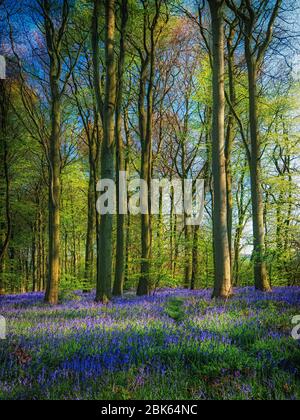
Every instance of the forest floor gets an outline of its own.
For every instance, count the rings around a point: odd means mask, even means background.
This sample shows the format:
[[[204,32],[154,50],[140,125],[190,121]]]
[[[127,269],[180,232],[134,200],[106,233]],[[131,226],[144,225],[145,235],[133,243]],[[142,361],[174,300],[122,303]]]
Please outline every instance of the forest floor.
[[[0,399],[86,399],[109,400],[135,399],[139,400],[224,399],[300,399],[300,343],[291,337],[293,316],[300,315],[300,288],[277,288],[270,294],[261,294],[250,288],[236,290],[235,296],[226,302],[210,300],[211,291],[201,291],[165,290],[150,298],[138,298],[131,296],[116,300],[107,306],[96,305],[93,300],[94,294],[75,293],[65,297],[61,305],[56,307],[44,307],[42,294],[31,294],[2,297],[0,301],[0,314],[7,319],[7,340],[0,340]]]

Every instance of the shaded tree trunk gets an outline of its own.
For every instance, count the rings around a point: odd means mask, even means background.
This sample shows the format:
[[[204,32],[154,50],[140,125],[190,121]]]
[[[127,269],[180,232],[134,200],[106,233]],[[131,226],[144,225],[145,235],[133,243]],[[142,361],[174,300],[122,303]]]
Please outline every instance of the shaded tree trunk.
[[[31,257],[32,279],[32,291],[35,292],[37,291],[37,222],[36,220],[32,227],[32,243],[31,252],[32,250]]]
[[[6,83],[4,80],[0,80],[0,131],[0,146],[1,172],[2,178],[0,182],[4,181],[4,192],[3,196],[4,204],[4,218],[5,222],[4,224],[5,228],[4,239],[0,243],[0,295],[5,293],[5,287],[3,277],[4,259],[8,249],[12,231],[12,227],[10,203],[10,191],[9,158],[9,154],[7,137],[8,117],[8,109],[9,105],[8,94],[6,87]]]
[[[94,242],[96,221],[96,217],[95,212],[96,212],[95,193],[95,183],[96,185],[95,175],[93,169],[93,162],[90,161],[90,173],[88,195],[88,211],[87,232],[85,248],[85,276],[84,292],[89,292],[89,286],[91,283],[93,278],[94,256]],[[93,161],[93,154],[91,149],[89,153],[91,161],[91,158]]]

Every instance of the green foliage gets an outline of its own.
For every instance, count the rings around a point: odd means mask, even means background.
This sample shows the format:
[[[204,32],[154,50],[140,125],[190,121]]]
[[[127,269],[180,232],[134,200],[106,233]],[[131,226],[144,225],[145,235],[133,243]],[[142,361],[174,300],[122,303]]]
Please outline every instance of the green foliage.
[[[183,299],[175,298],[172,299],[171,298],[167,304],[166,310],[166,314],[171,318],[178,322],[182,321],[184,319],[185,313],[183,309],[184,301]]]

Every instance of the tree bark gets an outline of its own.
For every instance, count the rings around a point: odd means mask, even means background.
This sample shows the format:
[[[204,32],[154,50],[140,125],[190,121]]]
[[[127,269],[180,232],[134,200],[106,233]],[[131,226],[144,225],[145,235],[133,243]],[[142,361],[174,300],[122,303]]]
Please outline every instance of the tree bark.
[[[105,30],[106,34],[105,39],[106,75],[106,85],[103,122],[104,128],[104,135],[101,153],[101,179],[115,180],[114,156],[115,146],[115,117],[116,95],[116,70],[114,53],[115,33],[115,0],[107,0],[105,3]],[[97,278],[97,286],[96,301],[106,304],[110,301],[112,294],[112,288],[113,236],[113,214],[106,214],[101,216],[99,230],[99,242],[98,253],[99,251]],[[99,69],[94,70],[99,72]]]
[[[195,290],[195,288],[200,276],[200,271],[199,250],[199,246],[200,226],[198,225],[194,227],[193,248],[193,256],[192,271],[191,290]]]
[[[48,166],[49,176],[49,246],[48,278],[45,297],[45,302],[54,305],[58,303],[58,298],[60,274],[60,222],[61,188],[61,123],[62,101],[63,89],[60,88],[62,73],[62,47],[63,37],[67,27],[69,15],[69,5],[68,1],[64,0],[62,6],[59,27],[56,21],[54,24],[54,17],[51,16],[53,4],[48,0],[41,2],[42,13],[44,20],[46,42],[49,59],[49,80],[50,84],[51,118],[51,133],[49,141]]]
[[[246,41],[246,56],[248,71],[249,110],[250,124],[251,148],[251,160],[250,164],[251,186],[252,208],[253,232],[253,244],[254,248],[253,252],[254,270],[255,285],[256,289],[266,292],[271,290],[269,282],[267,268],[265,260],[265,242],[264,219],[264,208],[261,181],[261,146],[258,131],[257,81],[257,64],[251,52],[250,45]]]
[[[91,150],[93,146],[89,144],[90,176],[89,180],[88,199],[88,210],[87,233],[86,239],[85,262],[85,276],[84,292],[89,292],[89,286],[91,283],[93,278],[94,254],[94,242],[96,221],[96,217],[95,212],[96,212],[95,193],[95,183],[96,183],[94,171],[93,169],[94,165],[93,151]]]
[[[232,111],[230,111],[228,118],[227,128],[225,142],[226,175],[227,191],[227,222],[228,234],[229,246],[231,262],[231,269],[233,265],[233,249],[232,245],[233,227],[233,205],[232,182],[232,152],[234,137],[234,124],[235,120]],[[236,101],[235,87],[234,80],[234,52],[232,44],[235,32],[233,24],[230,29],[230,33],[227,39],[228,68],[229,88],[230,101],[234,105]]]
[[[118,74],[118,86],[116,106],[116,170],[117,192],[117,232],[116,255],[116,270],[113,291],[113,296],[122,296],[123,292],[125,277],[125,215],[120,213],[120,172],[125,171],[124,148],[122,133],[122,107],[123,97],[125,54],[126,44],[125,40],[126,36],[126,31],[128,16],[128,0],[122,0],[121,7],[121,25],[119,57]]]
[[[141,170],[141,177],[146,183],[148,187],[148,191],[141,191],[141,201],[144,207],[148,209],[145,213],[141,215],[141,247],[142,251],[141,256],[141,273],[137,291],[138,296],[148,295],[150,292],[150,285],[151,249],[152,237],[151,226],[150,203],[149,199],[150,195],[151,170],[152,166],[152,120],[153,88],[152,84],[154,80],[149,80],[149,91],[147,97],[147,112],[145,112],[144,102],[145,102],[148,67],[148,57],[147,60],[142,63],[141,74],[139,98],[139,108],[140,132],[142,147]]]
[[[230,296],[232,292],[231,273],[230,254],[227,224],[227,198],[226,177],[225,140],[224,132],[225,110],[225,100],[224,79],[225,75],[224,52],[224,32],[223,9],[223,1],[209,0],[212,20],[213,44],[213,135],[212,156],[214,199],[213,219],[214,241],[215,275],[215,283],[213,297],[222,297],[226,298]]]
[[[45,302],[54,305],[58,303],[58,295],[60,271],[60,202],[61,190],[60,173],[61,169],[60,150],[60,138],[61,116],[61,102],[59,98],[58,83],[56,74],[57,70],[56,65],[52,61],[51,80],[51,94],[52,98],[51,127],[50,151],[49,186],[49,253],[48,280],[45,298]]]
[[[0,295],[5,294],[5,287],[4,283],[3,276],[4,259],[8,249],[12,231],[11,211],[10,204],[10,184],[9,163],[8,159],[9,157],[9,153],[7,137],[8,119],[8,109],[9,105],[8,94],[5,80],[0,80],[0,113],[1,111],[0,120],[0,143],[0,149],[2,165],[1,172],[4,182],[4,196],[3,198],[5,203],[4,207],[5,217],[4,216],[5,224],[5,229],[4,240],[0,244]]]

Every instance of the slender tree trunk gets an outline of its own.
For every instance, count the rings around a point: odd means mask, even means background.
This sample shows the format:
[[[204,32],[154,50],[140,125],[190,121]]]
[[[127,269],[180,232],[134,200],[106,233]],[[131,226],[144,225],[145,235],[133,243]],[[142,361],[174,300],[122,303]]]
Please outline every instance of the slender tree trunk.
[[[122,112],[124,76],[125,54],[126,42],[125,44],[126,31],[128,16],[128,0],[122,0],[121,9],[121,22],[120,45],[118,73],[118,89],[116,105],[116,148],[117,152],[116,161],[117,198],[117,233],[116,256],[116,267],[115,280],[113,290],[113,296],[121,296],[123,292],[125,276],[125,272],[124,268],[125,264],[125,215],[120,213],[120,207],[122,204],[120,201],[120,191],[121,187],[120,182],[120,172],[125,171],[124,148],[122,133]]]
[[[140,134],[142,147],[141,172],[141,177],[146,183],[148,187],[148,191],[142,191],[141,196],[141,202],[144,208],[148,207],[148,211],[145,211],[141,218],[141,246],[142,250],[141,261],[141,273],[137,291],[137,296],[148,295],[151,291],[151,281],[150,277],[152,250],[152,228],[151,205],[151,183],[153,168],[153,156],[152,145],[154,98],[155,60],[156,45],[158,40],[156,30],[159,21],[162,5],[162,1],[155,1],[155,15],[150,25],[149,6],[148,2],[143,2],[144,10],[144,37],[143,41],[144,47],[144,51],[140,51],[141,62],[142,60],[139,99],[138,105],[139,111]],[[147,35],[149,31],[149,42]],[[147,103],[145,111],[145,102]],[[144,59],[143,55],[147,56]]]
[[[4,208],[5,232],[3,241],[0,242],[0,295],[5,294],[5,287],[3,278],[4,264],[4,259],[8,249],[12,231],[11,213],[10,204],[10,191],[9,158],[8,142],[7,139],[8,111],[9,103],[5,80],[0,80],[0,131],[0,154],[2,169],[1,167],[1,172],[4,182]]]
[[[70,205],[71,203],[72,221],[72,246],[73,250],[72,267],[72,274],[74,278],[76,278],[77,270],[77,249],[76,232],[75,213],[75,209],[73,199],[71,196]]]
[[[47,262],[48,260],[46,254],[46,228],[44,223],[43,222],[42,233],[42,270],[43,268],[42,277],[43,282],[42,285],[42,290],[45,291],[47,286],[47,278],[46,280],[47,271],[46,266],[47,268]]]
[[[212,158],[214,189],[214,207],[213,211],[214,245],[215,269],[215,284],[213,296],[226,298],[231,295],[232,291],[231,275],[230,254],[227,224],[227,199],[226,176],[226,162],[224,150],[225,146],[224,130],[225,112],[225,100],[224,79],[225,75],[224,54],[224,35],[223,12],[223,1],[209,0],[212,19],[213,45],[213,143]]]
[[[231,269],[233,265],[232,239],[233,233],[233,205],[232,182],[232,152],[234,137],[234,115],[230,112],[228,119],[225,143],[226,174],[227,190],[227,218],[228,236],[230,253],[231,263]],[[236,101],[235,87],[234,82],[234,53],[232,47],[233,38],[235,33],[235,31],[232,27],[227,41],[228,67],[230,100],[233,105]]]
[[[61,116],[61,104],[58,91],[58,82],[56,79],[56,66],[52,64],[54,68],[50,71],[53,73],[51,80],[52,108],[51,117],[52,130],[50,142],[50,158],[49,181],[49,253],[48,280],[45,298],[45,302],[54,305],[58,303],[58,297],[60,270],[60,201],[61,191],[60,172],[61,168],[60,153],[60,138]]]
[[[93,162],[91,162],[91,159],[93,159],[93,154],[91,149],[90,152],[90,177],[89,181],[88,200],[88,211],[87,232],[85,248],[85,277],[84,292],[89,292],[89,286],[93,279],[94,252],[94,243],[96,220],[95,222],[96,217],[95,213],[96,209],[95,196],[95,182],[96,184],[95,176],[93,168]],[[93,147],[90,145],[90,149]]]
[[[31,257],[32,279],[32,291],[35,292],[37,291],[37,257],[37,222],[36,220],[32,227],[32,247],[31,252],[32,250]]]
[[[106,87],[104,109],[104,135],[101,153],[101,179],[115,180],[114,156],[115,128],[116,83],[116,70],[114,53],[115,31],[115,0],[107,0],[105,3],[105,30],[106,34],[105,39],[106,49],[105,47],[106,65]],[[96,302],[108,303],[112,295],[112,288],[113,236],[113,214],[106,214],[101,216],[99,230],[99,246],[98,250],[99,254],[98,262]],[[94,70],[99,72],[99,69]],[[98,104],[99,109],[101,104]]]
[[[262,156],[261,141],[259,133],[258,116],[258,96],[257,89],[258,71],[263,61],[264,57],[273,37],[275,21],[280,11],[282,0],[276,0],[271,6],[271,14],[269,20],[266,19],[264,8],[257,8],[253,2],[245,1],[245,8],[248,14],[244,19],[244,32],[245,56],[247,64],[248,76],[249,109],[251,147],[250,169],[251,181],[252,212],[253,226],[253,254],[255,285],[256,289],[266,292],[271,290],[265,258],[266,249],[264,225],[264,209],[261,174],[261,160]],[[261,25],[266,25],[266,31],[259,30]],[[253,33],[259,32],[257,37],[253,37]]]
[[[131,217],[129,211],[127,217],[126,233],[125,256],[125,278],[124,280],[125,284],[129,282],[130,268],[130,254],[131,232]],[[129,127],[128,116],[128,110],[127,107],[124,111],[124,125],[126,141],[126,149],[125,166],[125,170],[129,179],[130,173],[130,152],[131,140]],[[129,195],[129,191],[127,191],[127,210],[129,207],[130,198]]]
[[[265,242],[264,219],[264,208],[261,181],[261,148],[258,130],[257,84],[257,66],[254,58],[251,53],[250,48],[246,42],[246,55],[248,71],[249,110],[250,120],[251,146],[251,160],[250,164],[251,184],[252,208],[253,230],[254,248],[253,252],[254,270],[255,285],[256,289],[266,292],[271,290],[268,278],[268,274],[265,259]]]
[[[54,305],[58,303],[58,298],[60,274],[60,216],[61,194],[61,126],[62,98],[63,92],[60,88],[62,73],[62,40],[67,26],[69,14],[69,5],[67,1],[63,2],[61,10],[61,23],[57,26],[52,15],[53,11],[53,4],[48,0],[43,0],[41,4],[44,21],[47,50],[49,57],[49,73],[50,89],[51,111],[51,133],[49,141],[49,153],[48,157],[49,165],[49,201],[48,205],[49,209],[49,244],[48,279],[45,297],[45,302]]]
[[[177,271],[177,264],[179,253],[179,244],[177,232],[178,219],[176,214],[174,214],[174,224],[173,228],[174,236],[174,257],[172,271],[172,275],[173,279],[175,279]]]
[[[42,277],[43,273],[42,262],[42,213],[40,208],[39,206],[38,209],[37,230],[37,289],[38,291],[42,291]],[[40,206],[40,202],[39,205]]]
[[[191,250],[192,252],[192,227],[188,225],[187,224],[185,220],[184,232],[185,244],[185,259],[184,280],[184,284],[185,288],[190,288],[191,286],[192,277],[193,271],[193,256]]]
[[[287,216],[285,222],[284,221],[285,226],[284,230],[285,232],[284,249],[285,253],[289,248],[291,234],[290,229],[292,215],[293,197],[293,178],[291,172],[290,164],[291,160],[289,156],[288,161],[288,182],[289,180],[288,194],[287,201],[288,199],[287,206]]]
[[[155,61],[155,50],[154,35],[152,32],[151,37],[151,50],[150,55],[142,67],[139,103],[140,121],[140,127],[142,142],[141,174],[148,187],[148,191],[142,191],[141,198],[142,205],[148,210],[141,217],[142,226],[141,231],[142,255],[141,270],[141,274],[137,292],[137,296],[149,295],[151,290],[151,281],[150,277],[152,248],[152,229],[151,206],[151,191],[152,163],[153,159],[152,150],[153,113],[153,102]],[[150,74],[148,82],[147,101],[147,110],[145,113],[144,103],[146,90],[148,67],[148,61],[150,64]]]
[[[282,211],[284,200],[283,194],[284,193],[280,192],[276,205],[276,243],[277,253],[279,257],[283,251],[284,246],[283,245],[283,239],[284,241],[283,232],[283,224],[284,224]]]
[[[151,251],[152,234],[151,229],[151,221],[150,208],[146,214],[142,214],[141,221],[142,221],[141,236],[142,247],[141,264],[141,274],[137,292],[137,296],[149,295],[151,286],[150,283]],[[147,150],[144,150],[142,158],[142,179],[146,181],[148,186],[150,186],[149,173],[149,167],[150,153],[152,153],[147,146]],[[141,200],[149,205],[149,200],[148,193],[144,191],[144,195]]]
[[[174,210],[174,191],[172,188],[171,195],[171,204],[170,223],[170,271],[172,276],[173,276],[174,256],[174,244],[175,240],[174,229],[174,215],[175,217]]]
[[[192,273],[191,290],[194,290],[196,286],[198,280],[200,276],[200,271],[199,250],[199,246],[200,226],[198,225],[194,227],[193,248],[193,260],[192,269],[193,267]]]
[[[140,85],[139,102],[139,109],[140,131],[142,146],[141,171],[141,178],[145,181],[149,190],[151,175],[150,177],[152,162],[152,139],[149,135],[148,128],[149,111],[151,111],[148,103],[148,112],[146,113],[144,104],[146,93],[147,74],[148,64],[149,63],[145,62],[142,65]],[[141,202],[143,203],[143,207],[147,209],[141,216],[141,247],[142,251],[141,258],[141,274],[138,286],[137,293],[138,296],[148,295],[150,292],[150,277],[151,243],[151,220],[149,202],[150,191],[143,191],[141,193]],[[148,100],[149,102],[150,97],[148,94]]]
[[[234,261],[233,272],[234,284],[235,286],[239,286],[240,274],[240,257],[241,237],[241,230],[240,225],[236,230],[235,238],[234,243]]]

